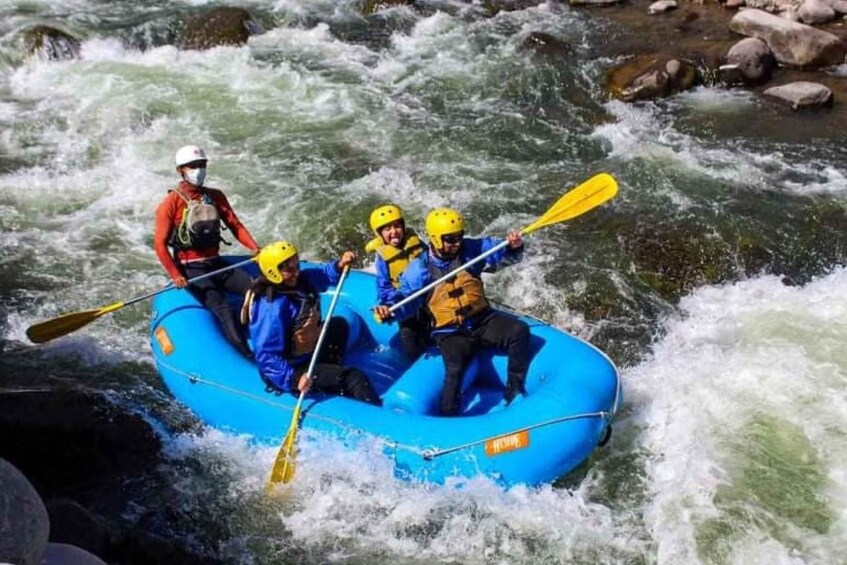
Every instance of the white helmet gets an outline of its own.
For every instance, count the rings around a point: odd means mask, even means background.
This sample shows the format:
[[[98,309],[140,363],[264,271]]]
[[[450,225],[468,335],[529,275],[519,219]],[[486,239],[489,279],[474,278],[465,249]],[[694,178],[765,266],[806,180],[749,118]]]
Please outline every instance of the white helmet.
[[[187,145],[178,150],[175,155],[175,162],[177,167],[179,167],[195,161],[208,161],[207,156],[204,150],[198,146],[194,145]]]

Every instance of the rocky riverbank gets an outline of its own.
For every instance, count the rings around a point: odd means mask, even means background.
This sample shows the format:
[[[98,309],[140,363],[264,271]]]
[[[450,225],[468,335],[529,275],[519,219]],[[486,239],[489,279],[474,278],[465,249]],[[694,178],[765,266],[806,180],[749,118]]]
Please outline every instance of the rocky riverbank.
[[[160,440],[146,421],[114,404],[101,394],[80,389],[65,379],[5,372],[4,382],[0,392],[0,509],[0,547],[0,562],[27,564],[52,563],[83,564],[109,562],[127,564],[180,563],[209,563],[215,560],[194,554],[166,538],[169,529],[179,527],[174,522],[176,513],[167,518],[167,497],[163,496],[164,508],[149,508],[129,521],[125,515],[124,501],[136,485],[157,484],[157,467],[162,461]]]

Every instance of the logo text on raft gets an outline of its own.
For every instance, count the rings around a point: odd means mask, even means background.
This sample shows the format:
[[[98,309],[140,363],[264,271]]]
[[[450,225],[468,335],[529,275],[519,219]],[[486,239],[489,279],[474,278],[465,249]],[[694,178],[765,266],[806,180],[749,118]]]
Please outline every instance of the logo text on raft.
[[[491,439],[485,442],[485,452],[487,456],[493,456],[512,451],[528,447],[529,443],[529,435],[527,430],[518,432]]]

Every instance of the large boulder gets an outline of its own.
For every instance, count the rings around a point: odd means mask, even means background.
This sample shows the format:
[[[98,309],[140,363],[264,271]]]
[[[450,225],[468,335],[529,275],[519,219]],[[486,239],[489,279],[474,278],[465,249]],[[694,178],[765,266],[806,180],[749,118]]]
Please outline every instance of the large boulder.
[[[738,42],[729,49],[720,68],[722,80],[727,83],[759,84],[769,80],[776,65],[773,54],[765,42],[757,38],[745,38]]]
[[[40,497],[24,475],[8,461],[0,458],[0,563],[13,563],[19,565],[38,565],[41,561],[41,557],[47,545],[49,536],[49,521],[46,509]]]
[[[821,84],[807,81],[798,81],[787,84],[769,88],[762,93],[765,98],[787,106],[796,111],[806,109],[829,107],[833,104],[833,93],[829,88]]]
[[[87,551],[78,547],[72,545],[57,543],[49,543],[42,557],[41,565],[106,565],[106,563],[98,557]]]
[[[203,50],[225,45],[242,45],[246,43],[251,35],[256,35],[262,32],[262,28],[250,15],[245,9],[231,7],[220,7],[193,16],[188,19],[179,46],[183,49],[190,49]]]
[[[648,7],[647,12],[650,15],[654,15],[666,13],[670,11],[674,10],[678,8],[678,4],[676,0],[659,0],[654,2]]]
[[[24,30],[22,36],[25,49],[31,54],[46,60],[65,60],[79,57],[80,51],[80,41],[70,34],[57,28],[45,25],[39,25]]]
[[[692,62],[663,55],[648,55],[634,58],[611,70],[606,77],[606,89],[612,97],[627,101],[645,100],[665,97],[675,93],[687,90],[700,83],[702,79],[696,67]]]
[[[566,41],[549,34],[541,32],[530,32],[524,39],[521,44],[522,49],[530,50],[545,55],[563,55],[569,53],[571,50],[570,44]]]
[[[30,390],[20,391],[0,391],[0,451],[23,470],[42,495],[48,498],[77,490],[115,485],[122,473],[137,473],[156,463],[160,445],[158,438],[148,423],[141,418],[119,409],[99,394],[75,390]]]
[[[833,7],[828,4],[823,0],[805,0],[796,11],[801,22],[812,25],[822,24],[836,19],[836,13]]]
[[[612,5],[617,4],[623,2],[623,0],[568,0],[568,3],[572,6],[601,6]]]
[[[784,65],[801,68],[816,68],[844,64],[847,47],[837,36],[822,30],[759,10],[749,9],[740,12],[731,19],[729,26],[732,31],[745,36],[759,38],[766,43],[778,61]]]

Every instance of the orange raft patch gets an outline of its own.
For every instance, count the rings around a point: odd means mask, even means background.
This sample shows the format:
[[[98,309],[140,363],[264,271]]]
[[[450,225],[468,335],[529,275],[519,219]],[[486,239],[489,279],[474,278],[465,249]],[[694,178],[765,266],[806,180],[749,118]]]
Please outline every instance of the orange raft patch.
[[[490,457],[528,447],[529,443],[529,434],[527,430],[526,430],[498,437],[485,441],[485,454]]]
[[[160,326],[155,330],[154,335],[157,342],[164,355],[170,355],[174,351],[174,347],[172,342],[169,337],[164,327]]]

